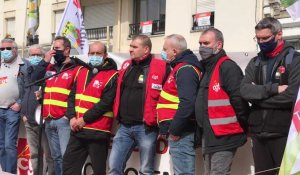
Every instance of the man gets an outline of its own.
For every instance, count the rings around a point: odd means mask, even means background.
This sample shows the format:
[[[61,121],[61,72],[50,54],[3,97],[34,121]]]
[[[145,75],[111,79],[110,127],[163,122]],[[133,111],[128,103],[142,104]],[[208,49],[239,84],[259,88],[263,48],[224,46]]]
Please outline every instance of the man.
[[[283,40],[282,26],[278,20],[271,17],[263,18],[255,27],[256,39],[261,51],[248,64],[245,71],[245,76],[241,85],[241,93],[242,97],[251,103],[251,112],[249,116],[249,127],[253,144],[252,150],[256,172],[274,169],[261,174],[268,175],[277,173],[280,166],[284,151],[291,121],[293,105],[296,99],[300,78],[300,54],[288,43]]]
[[[34,175],[38,175],[38,171],[42,174],[46,174],[46,172],[48,166],[48,175],[54,175],[53,159],[52,159],[48,142],[48,140],[45,134],[44,127],[42,133],[42,140],[41,145],[39,145],[39,135],[40,129],[38,124],[35,119],[35,113],[39,103],[35,95],[36,92],[39,91],[39,86],[32,86],[30,87],[26,87],[25,89],[23,101],[22,100],[21,116],[25,125],[27,140],[29,146],[30,152],[30,159],[32,170]],[[33,45],[28,48],[29,56],[29,62],[25,78],[25,86],[32,82],[31,77],[33,71],[36,67],[39,62],[43,59],[44,55],[44,51],[42,47],[38,45]],[[41,146],[45,157],[45,162],[47,166],[44,166],[41,158],[40,166],[40,170],[38,170],[38,151],[39,146]]]
[[[173,69],[166,81],[161,92],[157,107],[159,127],[160,127],[160,134],[163,136],[170,134],[168,140],[169,141],[170,153],[172,160],[175,175],[195,175],[195,156],[194,141],[195,119],[195,102],[202,69],[201,65],[196,56],[187,47],[186,39],[182,36],[177,34],[166,36],[161,55],[164,60],[169,63]]]
[[[150,38],[144,35],[138,35],[133,38],[129,50],[131,59],[124,62],[119,73],[116,97],[114,105],[114,114],[119,121],[120,125],[116,135],[114,136],[112,148],[109,160],[109,175],[119,175],[124,174],[126,163],[135,147],[138,146],[140,154],[140,174],[154,174],[154,163],[156,147],[156,141],[158,134],[156,105],[163,83],[168,71],[166,63],[164,61],[154,58],[152,54],[150,54],[152,46]]]
[[[58,36],[54,40],[52,49],[46,53],[45,58],[41,60],[34,71],[33,76],[33,81],[44,77],[64,70],[70,68],[69,70],[63,72],[56,76],[49,78],[45,83],[43,103],[43,111],[42,115],[45,120],[45,130],[48,140],[52,157],[54,161],[55,175],[62,175],[62,164],[63,160],[62,158],[64,154],[69,140],[70,134],[71,128],[70,130],[69,119],[65,115],[67,108],[67,101],[68,97],[73,85],[74,80],[76,76],[78,68],[74,65],[69,56],[71,47],[70,41],[65,37]],[[50,62],[53,56],[55,60],[55,64],[50,64]]]
[[[241,98],[240,93],[240,83],[243,77],[242,71],[238,65],[229,58],[223,48],[224,40],[222,32],[215,28],[209,28],[202,32],[199,41],[199,53],[202,59],[201,61],[204,66],[205,72],[201,81],[195,105],[196,118],[199,129],[197,131],[198,138],[197,142],[202,142],[202,151],[204,159],[205,175],[231,174],[231,165],[235,154],[238,147],[242,146],[247,140],[245,132],[247,131],[247,120],[249,109],[248,103]]]
[[[89,45],[89,64],[92,68],[96,69],[98,73],[84,68],[80,68],[77,78],[74,84],[68,100],[68,110],[66,115],[70,118],[71,136],[64,157],[63,165],[64,175],[80,175],[84,164],[88,155],[90,156],[94,175],[106,175],[106,163],[113,119],[112,108],[116,90],[117,69],[117,65],[112,59],[107,57],[106,46],[100,42],[95,42]]]
[[[17,45],[13,40],[9,39],[3,39],[0,46],[1,54],[0,81],[0,146],[0,160],[2,171],[17,174],[17,141],[19,128],[20,118],[20,112],[23,95],[24,87],[24,75],[26,71],[26,66],[22,59],[18,55],[18,49]]]

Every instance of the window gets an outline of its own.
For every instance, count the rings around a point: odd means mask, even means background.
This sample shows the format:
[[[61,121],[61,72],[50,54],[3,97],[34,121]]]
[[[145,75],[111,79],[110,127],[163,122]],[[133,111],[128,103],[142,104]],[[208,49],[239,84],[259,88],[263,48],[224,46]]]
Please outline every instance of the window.
[[[55,19],[54,24],[55,24],[54,28],[54,32],[56,32],[60,24],[62,18],[63,12],[63,10],[58,10],[60,11],[55,11]]]
[[[212,26],[214,26],[214,18],[215,4],[215,0],[197,0],[196,14],[192,15],[193,25],[192,30],[204,30]]]
[[[155,35],[156,34],[163,34],[165,30],[165,18],[166,4],[166,0],[134,0],[134,4],[133,19],[134,24],[130,24],[130,35],[136,35],[142,33],[142,31],[147,31],[147,34],[151,34]],[[143,26],[140,26],[146,24],[143,22],[146,22],[147,26],[147,30],[142,30]]]
[[[160,20],[164,21],[165,19],[166,1],[167,0],[135,0],[134,3],[134,22],[137,23],[144,21],[153,20]]]
[[[15,18],[6,18],[6,37],[9,38],[15,38]]]

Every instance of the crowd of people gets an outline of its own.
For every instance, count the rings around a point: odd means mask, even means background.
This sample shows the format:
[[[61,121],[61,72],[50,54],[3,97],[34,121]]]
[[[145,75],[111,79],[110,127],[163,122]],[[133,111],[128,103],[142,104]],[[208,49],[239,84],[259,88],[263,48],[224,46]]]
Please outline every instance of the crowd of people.
[[[40,45],[33,45],[28,49],[29,57],[25,59],[19,56],[17,44],[12,39],[3,39],[0,46],[1,54],[0,81],[0,160],[2,171],[17,174],[17,142],[20,119],[24,121],[30,152],[30,159],[34,175],[42,174],[55,175],[80,175],[87,157],[90,156],[94,175],[122,175],[133,150],[138,146],[140,162],[139,174],[148,175],[154,174],[156,142],[158,138],[167,139],[174,175],[195,175],[195,149],[201,146],[203,157],[205,175],[231,175],[231,166],[237,149],[247,143],[247,136],[251,136],[255,172],[265,175],[274,175],[278,173],[285,147],[292,116],[292,112],[300,82],[300,55],[288,42],[284,41],[280,22],[276,18],[268,17],[261,20],[255,27],[255,36],[260,52],[248,63],[244,75],[240,67],[228,56],[223,48],[224,40],[222,32],[216,28],[208,28],[201,33],[199,40],[199,52],[201,60],[187,47],[187,43],[183,35],[173,34],[165,37],[160,59],[151,54],[152,44],[149,36],[139,35],[133,37],[129,47],[130,59],[124,61],[119,71],[115,61],[107,56],[107,47],[102,42],[94,42],[89,45],[88,66],[79,65],[70,57],[71,43],[66,37],[59,36],[54,39],[51,50],[46,53]],[[118,128],[114,136],[110,156],[108,152],[113,121],[118,122]],[[44,120],[44,128],[35,120],[35,112],[39,105],[43,106],[41,114]],[[44,161],[40,161],[39,147],[41,148]],[[32,83],[45,77],[49,77],[44,81],[34,84]],[[38,138],[42,134],[41,144]]]

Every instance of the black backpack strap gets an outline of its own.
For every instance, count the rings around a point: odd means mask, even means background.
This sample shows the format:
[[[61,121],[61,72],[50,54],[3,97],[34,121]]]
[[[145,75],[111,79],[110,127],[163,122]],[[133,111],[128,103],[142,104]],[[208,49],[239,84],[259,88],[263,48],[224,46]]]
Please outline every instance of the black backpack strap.
[[[290,52],[286,55],[285,59],[285,63],[286,65],[290,65],[291,64],[294,57],[295,49],[294,48],[290,48],[289,51]]]

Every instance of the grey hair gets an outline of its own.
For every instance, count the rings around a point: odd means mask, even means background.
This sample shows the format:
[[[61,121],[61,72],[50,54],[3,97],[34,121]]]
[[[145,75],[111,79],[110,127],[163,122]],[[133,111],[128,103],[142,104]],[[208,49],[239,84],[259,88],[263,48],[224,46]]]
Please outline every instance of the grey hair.
[[[276,19],[272,17],[268,17],[264,18],[260,21],[259,22],[255,27],[255,30],[270,29],[273,35],[277,34],[277,33],[282,31],[282,26],[280,22]]]
[[[45,50],[42,48],[44,47],[42,47],[38,44],[33,44],[35,45],[31,45],[28,49],[28,53],[30,56],[30,50],[33,49],[39,49],[40,50],[42,55],[45,55]]]
[[[211,32],[215,34],[215,38],[217,42],[218,41],[222,42],[222,47],[224,44],[224,39],[223,34],[219,29],[212,27],[210,28],[209,28],[203,31],[201,35],[203,35],[209,32]]]
[[[17,50],[18,50],[18,48],[17,43],[13,40],[8,38],[4,38],[6,39],[1,40],[1,45],[2,47],[2,43],[12,43],[14,48]]]
[[[167,36],[166,39],[170,40],[172,43],[178,50],[183,51],[187,49],[187,43],[185,39],[182,35],[177,34],[174,34]]]

